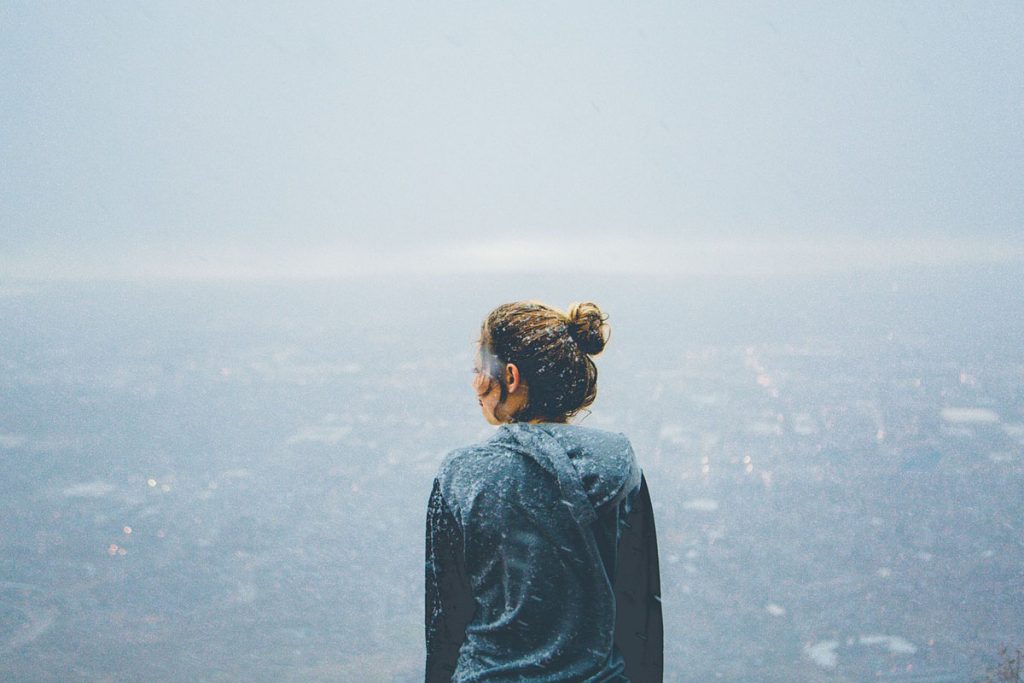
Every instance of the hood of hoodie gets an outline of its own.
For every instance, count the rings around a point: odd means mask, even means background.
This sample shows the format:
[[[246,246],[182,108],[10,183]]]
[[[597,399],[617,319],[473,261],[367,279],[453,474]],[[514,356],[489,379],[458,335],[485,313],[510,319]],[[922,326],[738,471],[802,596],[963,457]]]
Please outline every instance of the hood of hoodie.
[[[512,423],[502,425],[492,439],[530,457],[559,480],[564,502],[572,508],[574,516],[581,525],[588,525],[604,510],[615,506],[641,483],[641,471],[629,440],[624,434],[595,428],[559,423]]]

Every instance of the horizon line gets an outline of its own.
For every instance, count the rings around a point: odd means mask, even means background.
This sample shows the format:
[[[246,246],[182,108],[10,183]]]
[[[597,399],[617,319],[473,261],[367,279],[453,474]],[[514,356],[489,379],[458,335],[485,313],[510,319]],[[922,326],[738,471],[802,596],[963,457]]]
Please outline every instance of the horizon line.
[[[557,274],[684,277],[695,276],[761,277],[840,274],[966,266],[1024,264],[1024,241],[981,241],[951,238],[829,241],[748,239],[742,240],[631,239],[603,237],[583,241],[562,238],[460,243],[391,251],[363,247],[327,246],[316,249],[269,250],[226,248],[187,252],[179,246],[170,251],[170,259],[158,254],[159,247],[104,255],[42,254],[6,263],[0,255],[0,281],[19,282],[74,281],[157,281],[325,280],[380,276],[436,276],[492,273],[499,274],[553,275]]]

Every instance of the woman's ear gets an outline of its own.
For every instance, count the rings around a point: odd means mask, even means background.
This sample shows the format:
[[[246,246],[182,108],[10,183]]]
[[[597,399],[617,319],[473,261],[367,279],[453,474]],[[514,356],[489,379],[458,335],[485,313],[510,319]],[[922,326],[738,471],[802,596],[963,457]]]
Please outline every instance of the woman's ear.
[[[518,367],[513,363],[508,363],[506,366],[506,383],[509,393],[513,392],[520,384],[520,377]]]

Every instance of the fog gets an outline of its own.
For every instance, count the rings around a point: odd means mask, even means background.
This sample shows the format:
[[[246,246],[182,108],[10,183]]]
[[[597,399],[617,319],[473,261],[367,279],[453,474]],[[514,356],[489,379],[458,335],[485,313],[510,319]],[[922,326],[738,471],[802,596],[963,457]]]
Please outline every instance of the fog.
[[[182,2],[167,6],[3,4],[0,22],[0,272],[19,277],[276,276],[409,268],[430,260],[438,270],[466,270],[465,249],[495,251],[495,243],[630,239],[633,251],[677,254],[688,273],[690,243],[769,243],[776,251],[809,242],[828,255],[851,241],[881,253],[900,240],[919,240],[941,251],[960,251],[963,240],[981,242],[968,252],[1022,249],[1024,142],[1020,104],[1024,90],[1023,9],[1019,3],[858,3],[846,6],[791,2],[707,6],[700,3],[520,3],[505,7],[452,3],[428,8],[402,3],[307,3],[287,11],[268,2],[229,8]],[[550,250],[535,248],[519,259],[530,263]]]
[[[1018,3],[858,3],[846,7],[790,2],[759,4],[481,4],[311,3],[287,11],[257,2],[242,7],[4,4],[0,18],[0,679],[50,681],[422,681],[425,513],[432,480],[445,453],[491,435],[470,385],[475,337],[485,313],[504,301],[534,298],[559,307],[591,299],[610,315],[611,341],[599,357],[598,400],[576,421],[629,435],[650,487],[659,535],[667,681],[970,681],[999,664],[1000,646],[1024,646],[1024,548],[1019,521],[1024,479],[1024,187],[1022,6]]]

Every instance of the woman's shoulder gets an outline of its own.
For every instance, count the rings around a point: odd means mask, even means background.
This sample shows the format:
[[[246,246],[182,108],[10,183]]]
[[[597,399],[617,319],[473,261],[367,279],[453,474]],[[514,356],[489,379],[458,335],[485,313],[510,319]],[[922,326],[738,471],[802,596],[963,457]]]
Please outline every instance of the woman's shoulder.
[[[619,446],[625,446],[632,447],[629,437],[622,431],[570,423],[546,423],[543,427],[556,437],[567,441],[573,440],[592,445],[604,443]]]
[[[471,499],[485,489],[505,483],[520,474],[527,465],[522,455],[501,438],[501,429],[493,436],[486,440],[453,449],[446,454],[439,466],[436,477],[442,494],[450,504],[458,506],[463,499]]]
[[[458,476],[472,475],[494,470],[496,463],[507,459],[514,452],[496,435],[486,440],[455,448],[449,451],[440,463],[437,476],[442,482]]]

